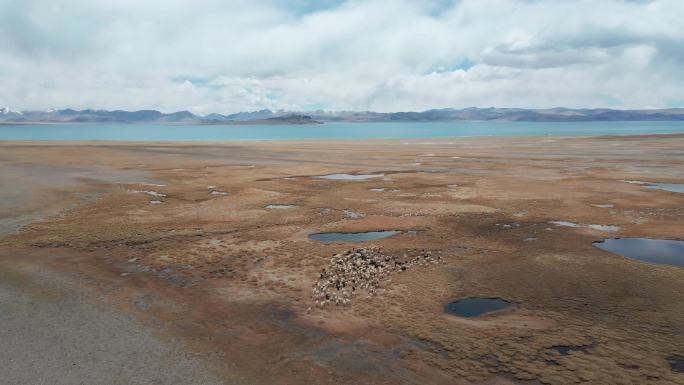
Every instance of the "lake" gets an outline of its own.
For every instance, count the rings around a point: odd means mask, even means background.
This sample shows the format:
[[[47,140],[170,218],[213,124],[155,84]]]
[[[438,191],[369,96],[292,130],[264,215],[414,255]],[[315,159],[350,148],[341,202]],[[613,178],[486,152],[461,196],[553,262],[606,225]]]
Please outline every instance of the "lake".
[[[423,138],[489,136],[580,136],[684,133],[684,121],[634,122],[394,122],[372,123],[332,123],[308,125],[193,125],[171,124],[114,124],[104,123],[0,125],[0,140],[67,140],[163,141],[168,140],[174,141],[265,140],[344,139]]]

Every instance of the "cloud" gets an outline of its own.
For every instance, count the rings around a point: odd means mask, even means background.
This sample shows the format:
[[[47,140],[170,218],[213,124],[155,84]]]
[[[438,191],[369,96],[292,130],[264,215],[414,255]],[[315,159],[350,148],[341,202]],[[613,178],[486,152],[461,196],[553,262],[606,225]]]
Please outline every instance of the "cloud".
[[[121,0],[0,0],[0,105],[18,109],[40,109],[54,107],[125,109],[154,108],[166,111],[189,109],[197,113],[228,112],[266,108],[299,110],[319,106],[336,110],[346,109],[387,111],[476,106],[548,107],[672,107],[673,101],[684,100],[684,79],[680,74],[684,59],[684,2],[677,0],[630,1],[510,0],[379,0],[357,1],[270,0],[258,2],[207,0],[201,1],[179,0],[153,1]]]

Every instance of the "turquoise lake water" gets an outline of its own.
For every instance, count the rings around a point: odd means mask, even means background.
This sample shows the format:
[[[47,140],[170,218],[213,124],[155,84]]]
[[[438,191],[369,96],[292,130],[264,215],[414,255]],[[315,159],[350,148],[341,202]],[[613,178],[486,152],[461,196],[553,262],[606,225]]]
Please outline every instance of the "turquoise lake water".
[[[230,140],[293,140],[308,139],[437,138],[483,136],[579,136],[684,133],[684,121],[657,122],[431,122],[345,123],[331,123],[311,125],[207,125],[145,124],[54,124],[0,125],[0,140],[113,140],[122,141],[207,140],[211,141]]]

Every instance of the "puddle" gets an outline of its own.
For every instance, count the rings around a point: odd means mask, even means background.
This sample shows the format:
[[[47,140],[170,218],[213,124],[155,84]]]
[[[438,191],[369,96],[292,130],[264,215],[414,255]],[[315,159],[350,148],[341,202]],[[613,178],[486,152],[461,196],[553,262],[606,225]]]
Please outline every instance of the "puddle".
[[[223,196],[228,195],[228,192],[218,191],[214,190],[216,191],[212,191],[211,190],[210,195],[216,195]]]
[[[621,228],[620,226],[612,225],[591,224],[587,225],[583,225],[571,222],[565,221],[550,221],[549,223],[553,224],[560,227],[582,228],[583,227],[589,228],[595,230],[607,232],[618,232]]]
[[[382,192],[386,191],[385,188],[372,188],[368,190],[371,190],[369,191],[378,192]]]
[[[577,351],[583,352],[587,352],[590,346],[588,345],[579,345],[575,346],[565,345],[558,345],[556,346],[552,346],[551,348],[555,350],[561,354],[561,355],[566,356],[570,354],[570,352]]]
[[[134,184],[147,186],[160,187],[165,187],[168,185],[164,184],[160,184],[143,182],[132,182],[129,184]]]
[[[522,226],[519,223],[515,222],[514,223],[508,224],[502,224],[498,223],[494,225],[505,229],[518,228]]]
[[[160,197],[166,197],[166,194],[160,193],[155,191],[139,190],[129,190],[129,192],[134,193],[143,193],[151,196]]]
[[[270,209],[287,209],[291,208],[296,207],[295,205],[285,204],[270,204],[266,206],[265,207],[265,208]]]
[[[466,298],[449,303],[444,306],[444,311],[457,316],[469,318],[478,317],[486,313],[497,311],[508,307],[512,305],[512,302],[497,298],[479,298],[475,297],[473,298]]]
[[[538,239],[535,237],[531,237],[523,239],[524,242],[530,242],[535,241]]]
[[[156,200],[152,200],[148,203],[153,204],[161,204],[162,202],[163,201]]]
[[[577,228],[581,226],[575,223],[564,221],[550,221],[549,223],[553,224],[557,226],[564,227],[568,227]]]
[[[331,242],[360,242],[385,238],[399,234],[401,231],[391,230],[385,231],[376,231],[352,233],[347,232],[315,233],[309,235],[309,239],[326,243]]]
[[[631,180],[623,180],[623,182],[627,183],[640,185],[648,188],[680,193],[684,193],[684,184],[668,183],[653,183],[641,181]]]
[[[381,177],[384,177],[384,174],[328,174],[330,175],[317,176],[313,177],[317,179],[336,180],[363,180]]]
[[[667,360],[670,365],[672,371],[679,373],[684,373],[684,356],[678,355],[672,355],[667,358]]]
[[[344,210],[344,211],[346,218],[351,219],[357,219],[365,217],[365,214],[358,212],[350,210]]]
[[[611,238],[598,242],[594,242],[593,245],[603,250],[617,254],[627,258],[653,264],[662,264],[680,267],[684,267],[684,241],[672,240],[662,240],[643,238]]]
[[[596,230],[610,232],[615,232],[620,230],[620,226],[610,225],[605,225],[591,224],[586,227]]]
[[[645,187],[653,189],[665,190],[666,191],[681,193],[684,193],[684,184],[659,183],[646,183]]]
[[[612,208],[615,206],[612,204],[592,204],[593,207],[602,208]]]

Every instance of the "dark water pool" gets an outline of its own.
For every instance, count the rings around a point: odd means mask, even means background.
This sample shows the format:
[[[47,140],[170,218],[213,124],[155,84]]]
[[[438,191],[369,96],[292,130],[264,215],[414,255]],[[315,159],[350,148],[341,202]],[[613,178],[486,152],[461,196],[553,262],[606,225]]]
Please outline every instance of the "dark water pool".
[[[663,240],[643,238],[611,238],[598,242],[594,242],[593,245],[603,250],[617,254],[627,258],[649,263],[670,265],[680,267],[684,267],[684,241],[672,240]]]
[[[669,357],[668,358],[667,360],[670,365],[672,371],[679,373],[684,373],[684,356],[678,355],[674,355]]]
[[[585,352],[589,349],[589,345],[579,345],[575,346],[565,345],[556,345],[558,346],[554,346],[551,348],[557,351],[562,355],[569,355],[570,353],[571,352],[576,351]]]
[[[396,235],[400,233],[400,231],[390,230],[385,231],[374,231],[368,232],[348,233],[342,232],[320,233],[310,234],[308,239],[310,239],[322,242],[334,242],[338,241],[343,242],[360,242],[380,239]]]
[[[444,311],[450,314],[469,318],[478,317],[484,314],[506,308],[512,305],[512,302],[497,298],[481,298],[475,297],[473,298],[467,298],[454,301],[449,303],[444,306]]]

